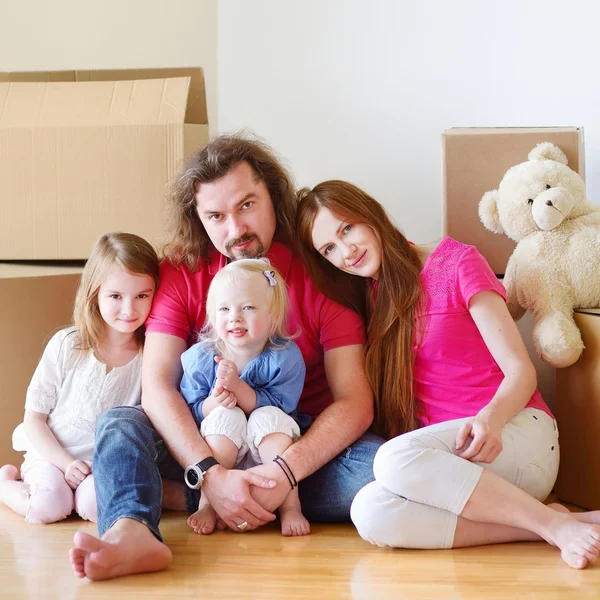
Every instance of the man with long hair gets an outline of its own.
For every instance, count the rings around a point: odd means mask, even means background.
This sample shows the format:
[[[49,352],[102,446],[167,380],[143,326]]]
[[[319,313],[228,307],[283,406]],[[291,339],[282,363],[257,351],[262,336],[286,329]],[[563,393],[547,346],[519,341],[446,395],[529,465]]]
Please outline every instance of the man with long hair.
[[[239,135],[218,137],[193,157],[170,188],[170,239],[166,246],[159,287],[148,323],[143,363],[143,409],[122,407],[109,411],[98,421],[94,473],[97,487],[99,540],[79,531],[75,536],[71,559],[76,576],[103,579],[166,568],[173,557],[161,538],[158,526],[163,498],[161,477],[181,480],[185,469],[189,489],[165,484],[164,506],[196,510],[201,487],[219,517],[221,525],[238,532],[252,530],[275,518],[273,512],[298,482],[304,514],[310,521],[348,522],[351,502],[358,490],[373,480],[372,461],[382,439],[365,432],[373,419],[373,400],[363,364],[364,327],[358,315],[326,298],[315,287],[293,249],[296,206],[295,191],[290,176],[265,144]],[[298,410],[314,419],[308,431],[277,460],[245,471],[225,469],[215,461],[178,389],[182,371],[180,356],[194,341],[205,320],[205,298],[212,276],[231,259],[266,256],[286,279],[290,298],[289,329],[298,331],[297,343],[305,360],[307,375]]]

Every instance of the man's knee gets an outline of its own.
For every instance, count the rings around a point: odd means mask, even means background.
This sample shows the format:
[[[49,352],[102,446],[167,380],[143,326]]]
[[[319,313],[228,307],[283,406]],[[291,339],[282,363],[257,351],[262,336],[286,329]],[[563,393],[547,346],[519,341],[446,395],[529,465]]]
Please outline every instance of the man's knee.
[[[385,443],[383,439],[371,433],[366,433],[343,452],[340,456],[348,466],[352,474],[352,478],[356,485],[357,490],[374,480],[373,466],[374,460],[380,447]]]
[[[102,413],[98,418],[96,424],[96,438],[108,432],[112,432],[127,427],[132,428],[138,425],[147,426],[151,426],[150,420],[141,407],[137,406],[118,406],[110,409]]]

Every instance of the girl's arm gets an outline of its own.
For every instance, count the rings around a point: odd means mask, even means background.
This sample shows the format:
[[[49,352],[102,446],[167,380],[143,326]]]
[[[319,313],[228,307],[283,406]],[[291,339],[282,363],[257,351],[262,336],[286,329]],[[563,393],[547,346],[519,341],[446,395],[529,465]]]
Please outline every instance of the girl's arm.
[[[47,424],[48,415],[46,414],[27,409],[25,410],[24,425],[25,432],[27,436],[28,443],[32,445],[37,453],[65,473],[70,464],[76,461],[59,443],[50,429]]]
[[[488,349],[504,375],[504,379],[490,402],[477,414],[473,422],[461,430],[457,438],[457,448],[462,447],[470,434],[475,438],[469,447],[461,456],[477,462],[492,462],[502,449],[501,430],[503,426],[526,406],[534,392],[537,384],[535,369],[530,359],[519,332],[502,297],[498,293],[491,291],[481,291],[472,297],[469,306],[469,311]]]

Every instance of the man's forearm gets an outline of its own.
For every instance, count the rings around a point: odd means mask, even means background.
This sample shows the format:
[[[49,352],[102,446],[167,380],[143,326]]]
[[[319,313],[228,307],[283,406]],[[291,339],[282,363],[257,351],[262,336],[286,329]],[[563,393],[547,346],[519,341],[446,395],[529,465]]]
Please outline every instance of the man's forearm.
[[[365,409],[365,403],[356,404],[354,396],[351,400],[338,399],[321,413],[303,437],[287,449],[283,456],[298,481],[302,480],[316,471],[357,440],[371,425],[373,417],[372,409]]]
[[[151,393],[143,396],[142,405],[153,425],[164,441],[169,452],[183,468],[213,454],[200,434],[199,429],[188,407],[179,392],[175,390],[171,390],[159,392],[155,390]]]

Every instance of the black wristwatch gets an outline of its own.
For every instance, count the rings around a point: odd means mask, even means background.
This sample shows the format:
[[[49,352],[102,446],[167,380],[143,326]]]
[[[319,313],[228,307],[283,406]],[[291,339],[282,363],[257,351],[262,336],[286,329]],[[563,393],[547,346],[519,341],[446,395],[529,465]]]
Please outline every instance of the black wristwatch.
[[[212,456],[209,456],[201,461],[186,468],[184,474],[184,480],[188,487],[192,489],[200,489],[203,484],[205,473],[212,467],[220,463]]]

